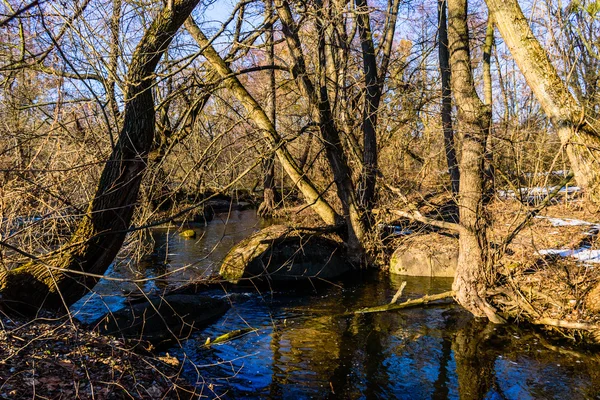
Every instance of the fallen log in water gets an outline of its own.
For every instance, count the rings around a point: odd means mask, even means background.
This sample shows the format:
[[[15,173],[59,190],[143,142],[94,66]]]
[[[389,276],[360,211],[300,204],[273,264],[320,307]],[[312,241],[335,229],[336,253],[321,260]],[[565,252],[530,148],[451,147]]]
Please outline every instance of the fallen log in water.
[[[454,299],[455,291],[448,291],[439,294],[433,295],[427,295],[420,298],[408,300],[402,303],[397,303],[365,308],[345,313],[344,315],[363,314],[381,312],[391,311],[395,310],[415,307],[429,304],[431,302],[452,298],[454,303]]]

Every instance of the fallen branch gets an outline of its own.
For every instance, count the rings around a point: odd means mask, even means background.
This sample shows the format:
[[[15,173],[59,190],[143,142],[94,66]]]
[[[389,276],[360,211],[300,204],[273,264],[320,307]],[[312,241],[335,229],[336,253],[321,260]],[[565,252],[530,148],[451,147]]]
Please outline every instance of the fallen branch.
[[[399,216],[406,218],[432,226],[444,229],[460,232],[463,227],[459,224],[438,220],[422,215],[418,209],[418,206],[407,198],[400,189],[394,187],[388,184],[383,184],[387,189],[399,197],[406,205],[410,211],[392,210],[384,210]],[[377,213],[383,210],[373,210],[373,213]]]
[[[393,304],[396,303],[402,294],[403,291],[407,284],[407,281],[403,281],[400,287],[396,293],[393,297],[389,304]]]
[[[402,303],[394,304],[388,304],[380,306],[370,307],[357,310],[345,313],[344,315],[366,314],[369,313],[383,312],[401,309],[416,307],[426,305],[431,302],[442,300],[449,298],[453,298],[455,294],[455,291],[448,291],[439,294],[433,295],[426,295],[422,297],[417,299],[413,299],[406,301]]]
[[[234,339],[249,333],[258,331],[254,328],[245,328],[243,329],[234,330],[225,334],[216,337],[212,342],[209,336],[206,341],[204,346],[208,347],[214,345],[214,344],[223,343]]]
[[[582,322],[575,322],[569,321],[550,318],[541,318],[536,320],[532,320],[531,323],[538,325],[543,325],[564,328],[569,329],[573,329],[591,331],[600,331],[600,325],[593,324]]]

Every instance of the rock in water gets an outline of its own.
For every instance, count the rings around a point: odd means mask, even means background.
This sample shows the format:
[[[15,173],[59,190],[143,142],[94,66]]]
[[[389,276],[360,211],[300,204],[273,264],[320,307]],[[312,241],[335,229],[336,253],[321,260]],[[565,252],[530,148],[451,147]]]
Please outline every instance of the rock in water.
[[[412,276],[445,277],[454,277],[456,271],[458,259],[458,239],[450,236],[443,235],[436,233],[428,233],[430,234],[416,236],[405,240],[395,251],[390,260],[390,273]]]
[[[107,314],[99,323],[100,333],[118,335],[128,338],[142,339],[157,344],[168,341],[186,338],[195,330],[203,327],[214,321],[225,313],[230,307],[226,301],[205,296],[189,295],[167,295],[163,297],[154,296],[136,303],[132,303],[124,308],[115,312]]]
[[[342,243],[305,230],[299,230],[281,225],[273,225],[254,234],[237,244],[227,255],[223,261],[219,274],[226,280],[236,283],[242,279],[251,278],[264,278],[274,281],[290,281],[317,278],[328,280],[336,278],[350,270],[351,266],[346,260]]]
[[[192,239],[196,237],[196,232],[192,229],[189,229],[182,231],[180,234],[181,237],[188,238]]]

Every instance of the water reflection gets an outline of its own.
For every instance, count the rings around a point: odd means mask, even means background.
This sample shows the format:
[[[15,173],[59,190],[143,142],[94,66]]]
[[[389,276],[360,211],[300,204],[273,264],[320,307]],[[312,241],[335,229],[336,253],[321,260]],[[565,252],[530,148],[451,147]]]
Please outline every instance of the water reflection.
[[[106,273],[109,277],[123,279],[136,279],[149,278],[145,282],[138,284],[126,281],[100,280],[92,292],[73,305],[71,309],[82,322],[92,322],[109,311],[114,311],[124,306],[125,294],[142,292],[149,293],[153,291],[178,287],[184,282],[204,277],[218,271],[222,259],[232,246],[262,227],[266,223],[257,218],[255,210],[235,211],[228,213],[216,214],[214,219],[207,224],[188,224],[186,228],[195,229],[197,236],[194,240],[180,237],[178,227],[152,229],[151,234],[155,249],[139,263],[133,266],[125,260],[113,264]]]
[[[598,395],[597,357],[590,355],[576,357],[569,352],[558,352],[548,348],[531,332],[527,333],[511,326],[499,327],[473,319],[456,306],[436,307],[375,314],[343,316],[344,311],[388,302],[399,286],[401,278],[377,275],[354,282],[307,295],[278,293],[260,295],[250,292],[236,298],[232,310],[218,323],[208,328],[180,348],[170,350],[188,358],[186,376],[201,383],[211,382],[212,394],[230,398],[304,399],[309,398],[353,399],[357,398],[438,399],[453,398],[470,399],[593,398]],[[409,298],[448,290],[451,280],[408,278],[406,294]],[[207,337],[213,337],[246,326],[257,328],[258,332],[206,349],[203,345]]]
[[[433,307],[364,315],[343,315],[346,311],[389,302],[405,278],[408,283],[402,299],[449,291],[452,279],[406,278],[381,274],[372,274],[310,292],[287,290],[260,292],[252,288],[234,293],[212,292],[216,296],[227,296],[232,304],[231,310],[219,321],[169,352],[185,359],[184,372],[189,380],[205,387],[205,395],[209,398],[304,399],[308,398],[353,399],[363,398],[402,399],[550,399],[554,398],[575,399],[600,398],[600,372],[597,355],[578,353],[549,344],[532,332],[512,326],[494,326],[475,320],[455,306]],[[111,266],[110,275],[118,277],[155,277],[174,270],[179,272],[147,284],[142,290],[177,286],[180,282],[213,272],[232,245],[260,227],[252,211],[232,213],[227,225],[225,218],[217,219],[206,227],[196,226],[198,240],[181,239],[174,231],[161,230],[154,233],[155,250],[149,259],[134,271],[121,265]],[[79,319],[95,319],[108,308],[115,309],[123,305],[123,291],[137,290],[134,284],[102,280],[96,288],[96,295],[87,296],[77,307],[83,311]],[[253,332],[226,343],[205,347],[205,339],[248,327],[256,328]]]

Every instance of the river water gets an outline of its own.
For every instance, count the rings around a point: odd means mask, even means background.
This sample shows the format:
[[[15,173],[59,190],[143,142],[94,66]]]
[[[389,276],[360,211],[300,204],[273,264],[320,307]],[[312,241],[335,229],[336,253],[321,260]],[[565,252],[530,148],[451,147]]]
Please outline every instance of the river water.
[[[167,352],[183,361],[183,374],[192,382],[196,382],[207,398],[306,399],[313,398],[374,399],[583,399],[600,398],[600,357],[592,353],[549,342],[536,332],[512,326],[493,326],[473,319],[457,306],[439,306],[363,315],[344,315],[346,311],[388,303],[403,282],[408,281],[401,300],[450,290],[451,280],[394,276],[370,272],[342,282],[313,288],[260,290],[251,287],[228,294],[222,292],[211,295],[229,298],[232,308],[219,320]],[[120,278],[160,277],[167,272],[179,271],[169,276],[135,284],[102,280],[95,289],[95,294],[89,295],[73,307],[81,321],[90,321],[105,313],[107,307],[114,310],[122,306],[125,292],[138,290],[151,291],[157,288],[177,286],[183,281],[204,276],[218,269],[219,262],[233,244],[261,227],[252,210],[217,216],[207,227],[194,226],[200,238],[192,240],[180,238],[176,232],[163,229],[154,231],[155,249],[151,257],[132,271],[130,266],[113,266],[109,276]],[[206,340],[235,330],[253,328],[253,330],[226,343],[205,346]]]

